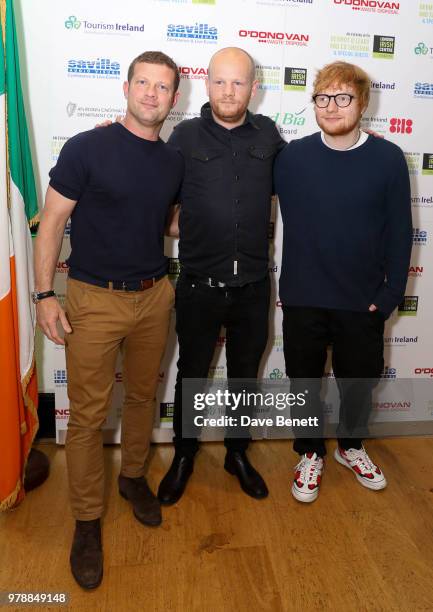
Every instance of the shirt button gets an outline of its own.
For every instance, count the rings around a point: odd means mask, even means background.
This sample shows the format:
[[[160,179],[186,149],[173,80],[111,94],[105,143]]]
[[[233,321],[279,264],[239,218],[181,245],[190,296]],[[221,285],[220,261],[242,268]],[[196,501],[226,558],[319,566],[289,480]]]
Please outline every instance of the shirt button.
[[[240,200],[239,199],[235,199],[234,202],[235,204],[239,204]]]
[[[237,152],[235,151],[233,151],[233,157],[236,157],[237,156]]]
[[[240,179],[239,175],[236,175],[235,178],[236,181],[239,181],[239,177]]]

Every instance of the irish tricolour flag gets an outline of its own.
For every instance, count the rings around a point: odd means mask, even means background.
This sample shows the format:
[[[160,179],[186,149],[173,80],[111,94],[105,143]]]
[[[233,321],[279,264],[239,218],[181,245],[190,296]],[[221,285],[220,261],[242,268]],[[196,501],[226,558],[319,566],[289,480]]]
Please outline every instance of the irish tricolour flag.
[[[23,483],[25,466],[38,425],[37,412],[37,386],[34,356],[34,339],[35,317],[30,297],[33,286],[32,249],[29,223],[35,222],[38,210],[21,86],[18,53],[12,0],[0,0],[1,35],[0,42],[0,511],[17,505],[24,497]]]

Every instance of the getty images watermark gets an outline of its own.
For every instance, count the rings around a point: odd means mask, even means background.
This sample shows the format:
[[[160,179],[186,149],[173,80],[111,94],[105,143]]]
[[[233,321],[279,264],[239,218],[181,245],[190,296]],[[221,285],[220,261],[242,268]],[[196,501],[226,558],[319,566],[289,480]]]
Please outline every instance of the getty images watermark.
[[[197,393],[193,394],[193,405],[194,411],[206,411],[212,415],[213,409],[226,409],[238,412],[239,416],[223,414],[217,417],[213,416],[205,416],[201,414],[193,416],[193,425],[200,427],[242,427],[283,426],[290,427],[294,426],[311,427],[319,427],[319,420],[317,416],[311,416],[291,418],[284,414],[274,414],[270,416],[259,416],[256,408],[263,407],[279,411],[284,411],[294,406],[305,407],[307,403],[308,390],[296,394],[289,392],[266,393],[243,390],[239,392],[234,392],[227,389],[218,389],[214,392]],[[242,409],[247,409],[252,414],[241,414]]]
[[[182,435],[186,438],[199,437],[203,440],[221,440],[225,438],[310,438],[335,437],[360,438],[433,434],[433,379],[398,379],[385,377],[378,379],[335,379],[331,377],[316,379],[282,379],[278,380],[232,379],[182,379]]]

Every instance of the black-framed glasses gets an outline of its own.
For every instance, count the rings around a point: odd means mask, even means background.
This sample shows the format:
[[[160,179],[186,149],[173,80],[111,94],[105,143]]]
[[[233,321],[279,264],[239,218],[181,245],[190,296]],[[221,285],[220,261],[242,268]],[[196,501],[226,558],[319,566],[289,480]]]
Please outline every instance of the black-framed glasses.
[[[332,98],[334,99],[335,103],[339,108],[343,108],[348,107],[351,103],[355,96],[347,93],[341,93],[335,95],[321,94],[317,94],[313,96],[313,100],[315,104],[318,108],[327,108]]]

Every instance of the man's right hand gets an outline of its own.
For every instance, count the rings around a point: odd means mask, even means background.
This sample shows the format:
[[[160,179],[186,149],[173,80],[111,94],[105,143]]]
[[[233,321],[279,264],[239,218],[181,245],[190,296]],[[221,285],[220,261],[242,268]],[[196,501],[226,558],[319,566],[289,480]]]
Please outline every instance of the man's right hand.
[[[107,119],[103,122],[99,123],[95,125],[95,128],[107,127],[113,123],[112,121]],[[115,122],[119,123],[122,122],[123,118],[122,116],[117,116]]]
[[[36,308],[37,318],[37,322],[39,326],[48,339],[59,345],[64,345],[65,343],[64,339],[59,335],[57,325],[59,320],[65,333],[71,333],[72,329],[69,323],[65,312],[60,305],[56,297],[52,297],[46,298],[37,303]]]

